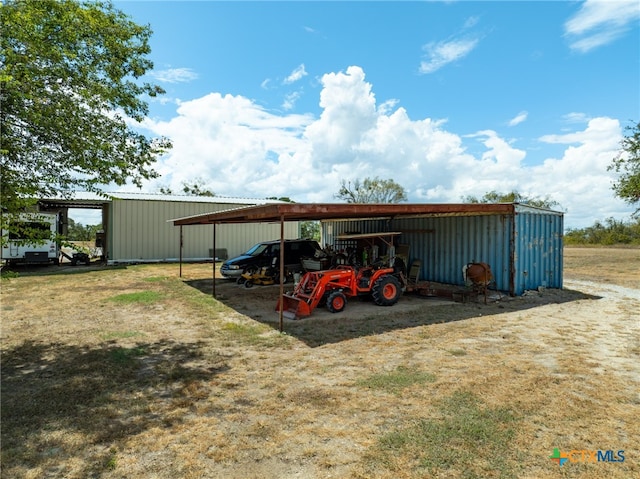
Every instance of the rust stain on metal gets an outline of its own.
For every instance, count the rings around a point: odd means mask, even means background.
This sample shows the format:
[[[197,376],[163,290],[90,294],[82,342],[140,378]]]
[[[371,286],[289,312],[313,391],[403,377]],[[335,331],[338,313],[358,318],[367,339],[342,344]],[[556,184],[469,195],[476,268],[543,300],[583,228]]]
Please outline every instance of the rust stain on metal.
[[[171,220],[175,226],[185,225],[263,222],[278,222],[284,217],[286,221],[296,221],[334,219],[437,216],[467,216],[501,214],[514,214],[514,204],[361,204],[315,203],[292,203],[290,204],[273,204],[245,207],[180,218]]]

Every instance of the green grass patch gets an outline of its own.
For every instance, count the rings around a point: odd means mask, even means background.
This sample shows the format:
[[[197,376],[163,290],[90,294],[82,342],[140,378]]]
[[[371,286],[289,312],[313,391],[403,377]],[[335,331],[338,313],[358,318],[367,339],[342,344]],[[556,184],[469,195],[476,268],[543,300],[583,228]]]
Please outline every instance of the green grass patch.
[[[430,383],[435,381],[436,377],[431,373],[414,368],[399,366],[396,370],[389,372],[375,374],[357,382],[357,386],[373,389],[383,390],[391,393],[398,394],[408,387],[418,384]]]
[[[246,324],[231,322],[226,322],[220,327],[227,335],[228,339],[240,342],[244,344],[256,346],[279,347],[285,347],[290,344],[290,337],[282,334],[268,334],[273,331],[267,326],[259,324]]]
[[[17,278],[21,275],[19,273],[11,270],[3,270],[0,274],[0,278],[4,280],[5,280]]]
[[[158,282],[163,282],[169,280],[170,278],[166,276],[154,276],[152,277],[144,278],[144,281],[147,282],[157,283]]]
[[[104,462],[104,468],[109,471],[115,470],[117,467],[117,452],[115,448],[111,448]]]
[[[153,303],[158,301],[163,298],[163,295],[159,292],[147,290],[133,293],[128,293],[122,294],[109,298],[111,301],[122,304],[140,303],[147,304]]]
[[[109,351],[109,357],[111,360],[113,362],[120,365],[128,365],[132,364],[135,358],[146,355],[147,353],[146,349],[142,347],[135,347],[131,348],[114,348]]]
[[[465,356],[467,355],[467,351],[463,349],[452,349],[447,351],[454,356]]]
[[[369,466],[375,469],[382,467],[392,471],[400,471],[411,464],[411,477],[448,477],[473,478],[496,477],[502,478],[515,477],[518,462],[522,460],[522,453],[511,446],[519,418],[513,411],[507,408],[491,408],[484,406],[476,396],[469,392],[457,392],[441,402],[438,407],[441,418],[418,419],[408,426],[391,432],[381,437],[376,448],[368,456],[370,460]]]

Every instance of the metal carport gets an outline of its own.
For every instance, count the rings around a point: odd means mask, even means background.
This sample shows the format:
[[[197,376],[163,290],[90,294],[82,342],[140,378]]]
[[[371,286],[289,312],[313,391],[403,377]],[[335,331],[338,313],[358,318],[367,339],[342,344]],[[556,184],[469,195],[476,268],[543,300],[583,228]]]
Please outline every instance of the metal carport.
[[[386,219],[391,220],[399,218],[443,217],[497,215],[503,217],[515,217],[517,213],[530,210],[534,212],[549,213],[561,217],[562,213],[538,209],[515,203],[483,204],[392,204],[284,203],[286,204],[271,204],[239,208],[171,220],[175,226],[179,226],[181,244],[183,236],[182,226],[212,224],[214,229],[213,238],[215,250],[215,229],[217,224],[258,223],[280,223],[281,243],[280,270],[282,275],[284,271],[284,238],[283,231],[285,222],[290,221],[370,219]],[[515,259],[515,221],[513,221],[509,235],[509,273],[510,293],[514,295]],[[213,294],[215,298],[215,263],[214,261],[213,276]],[[283,331],[283,312],[280,310],[280,330]],[[280,294],[284,294],[284,286],[281,277],[280,286]]]

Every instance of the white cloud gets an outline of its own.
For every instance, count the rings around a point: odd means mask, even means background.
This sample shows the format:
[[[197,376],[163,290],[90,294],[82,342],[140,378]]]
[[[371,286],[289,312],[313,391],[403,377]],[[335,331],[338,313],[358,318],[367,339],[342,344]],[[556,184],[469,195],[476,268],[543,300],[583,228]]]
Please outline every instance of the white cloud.
[[[475,16],[471,16],[466,20],[464,24],[464,28],[467,29],[471,28],[475,26],[479,23],[479,17]]]
[[[295,104],[300,97],[301,95],[302,94],[298,91],[294,92],[292,92],[286,95],[282,105],[283,109],[287,111],[292,110],[295,105]]]
[[[582,4],[580,9],[575,15],[565,22],[565,34],[570,40],[571,49],[584,53],[601,46],[611,43],[623,35],[640,17],[640,3],[636,0],[587,0]]]
[[[284,80],[284,84],[290,84],[300,80],[301,79],[305,76],[307,75],[304,64],[301,64],[291,72],[291,74]]]
[[[512,140],[493,130],[480,131],[464,138],[445,129],[445,121],[428,118],[413,120],[395,100],[378,103],[361,67],[352,66],[343,72],[328,73],[321,77],[320,116],[275,114],[244,97],[214,93],[180,104],[175,117],[165,122],[146,121],[145,126],[154,132],[172,139],[175,148],[157,165],[162,178],[148,185],[148,191],[164,184],[178,191],[182,182],[202,178],[206,187],[221,195],[245,197],[287,196],[299,202],[332,202],[342,180],[363,179],[367,177],[391,178],[407,189],[410,202],[458,202],[467,195],[481,196],[492,189],[501,192],[516,190],[528,196],[549,197],[559,202],[567,211],[565,225],[572,227],[588,226],[596,219],[628,215],[632,210],[614,197],[610,187],[614,176],[606,168],[617,151],[623,132],[617,119],[593,118],[563,134],[551,132],[538,141],[564,146],[564,151],[559,158],[548,158],[536,166],[526,166],[527,153]],[[481,150],[475,156],[466,151],[465,143],[473,143],[473,151]]]
[[[478,45],[478,39],[458,39],[450,41],[434,42],[426,44],[423,48],[426,53],[427,58],[420,63],[419,72],[423,74],[433,73],[441,68],[466,56]]]
[[[622,137],[622,129],[618,120],[607,118],[594,118],[588,122],[586,129],[562,135],[545,135],[539,141],[567,146],[561,158],[549,158],[540,165],[531,168],[532,184],[539,189],[545,186],[550,195],[568,210],[566,223],[570,226],[586,226],[592,224],[595,219],[604,219],[611,216],[621,217],[633,211],[620,200],[614,198],[611,187],[615,174],[606,170],[619,148],[619,143]]]
[[[569,113],[564,115],[563,117],[566,122],[571,123],[587,123],[589,120],[588,116],[584,113],[580,112],[571,112]]]
[[[158,70],[154,70],[149,74],[159,82],[174,83],[182,83],[189,82],[198,78],[198,74],[191,69],[187,68],[169,68],[171,69]]]
[[[523,111],[519,113],[518,114],[518,115],[509,121],[508,125],[511,126],[515,126],[525,121],[528,117],[528,113],[527,111]]]

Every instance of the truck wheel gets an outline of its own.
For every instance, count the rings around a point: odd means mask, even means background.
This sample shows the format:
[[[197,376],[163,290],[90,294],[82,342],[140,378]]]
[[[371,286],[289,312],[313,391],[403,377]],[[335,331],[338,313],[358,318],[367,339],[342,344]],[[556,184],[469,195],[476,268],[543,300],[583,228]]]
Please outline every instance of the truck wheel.
[[[250,265],[249,265],[244,269],[243,274],[245,274],[254,275],[258,273],[259,269],[259,268],[257,265],[253,264]]]
[[[400,284],[397,278],[391,275],[386,275],[377,280],[373,286],[372,291],[372,296],[375,303],[381,306],[390,306],[397,303],[402,293]]]
[[[327,299],[326,305],[328,310],[332,313],[335,313],[343,311],[346,305],[347,300],[345,295],[340,291],[335,291],[330,293]]]

